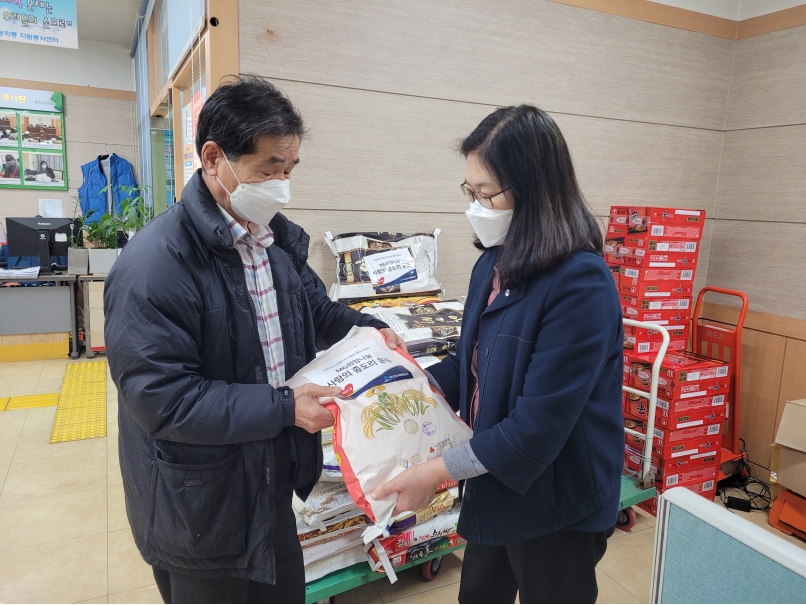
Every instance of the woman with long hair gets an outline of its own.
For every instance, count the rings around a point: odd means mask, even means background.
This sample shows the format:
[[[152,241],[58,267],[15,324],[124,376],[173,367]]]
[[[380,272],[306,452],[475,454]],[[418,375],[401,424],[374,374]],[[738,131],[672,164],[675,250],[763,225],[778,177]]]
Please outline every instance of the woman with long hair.
[[[465,482],[458,531],[467,541],[458,601],[512,603],[520,592],[520,602],[595,602],[598,592],[594,570],[605,551],[617,517],[624,442],[621,396],[623,338],[620,303],[611,275],[602,257],[603,236],[579,189],[568,147],[554,119],[533,105],[500,108],[485,118],[460,145],[466,160],[466,179],[460,186],[470,205],[466,214],[477,235],[476,246],[484,251],[472,271],[458,352],[429,369],[432,379],[474,431],[470,442],[436,459],[412,467],[374,492],[375,498],[398,492],[397,511],[418,510],[430,503],[437,485],[450,478]]]

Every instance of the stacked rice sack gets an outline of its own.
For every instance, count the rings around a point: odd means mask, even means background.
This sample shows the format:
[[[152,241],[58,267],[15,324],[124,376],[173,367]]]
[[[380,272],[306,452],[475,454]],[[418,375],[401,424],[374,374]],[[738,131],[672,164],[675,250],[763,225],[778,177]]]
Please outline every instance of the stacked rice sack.
[[[458,301],[450,300],[392,307],[363,307],[362,313],[371,315],[387,324],[406,344],[410,355],[418,359],[424,356],[444,355],[455,348],[461,334],[461,324],[463,316],[464,305]]]
[[[411,234],[384,232],[361,232],[332,235],[329,231],[325,235],[326,242],[336,258],[336,281],[331,288],[330,295],[333,300],[347,302],[403,295],[434,294],[441,292],[441,287],[436,278],[436,272],[438,259],[437,240],[440,230],[436,229],[433,233],[421,233]]]

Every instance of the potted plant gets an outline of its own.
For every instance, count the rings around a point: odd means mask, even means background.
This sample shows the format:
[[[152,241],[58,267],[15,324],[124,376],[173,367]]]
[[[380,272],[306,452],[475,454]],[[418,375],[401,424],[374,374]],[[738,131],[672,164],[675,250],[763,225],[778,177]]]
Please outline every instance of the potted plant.
[[[132,187],[120,186],[120,191],[128,197],[121,202],[121,214],[115,214],[105,213],[98,222],[88,223],[86,219],[90,217],[91,211],[84,219],[84,235],[93,247],[89,252],[89,268],[91,274],[104,274],[108,273],[121,250],[130,238],[153,217],[153,209],[145,203],[144,194],[148,191],[145,185]],[[102,194],[108,190],[108,185],[101,190]]]
[[[89,251],[89,274],[104,274],[108,273],[118,256],[118,232],[122,226],[121,218],[106,212],[98,221],[90,223],[86,222],[86,216],[83,228],[85,239],[93,246]]]
[[[74,201],[73,210],[73,223],[71,227],[70,246],[68,249],[68,275],[86,275],[89,271],[89,251],[84,247],[82,234],[85,222],[93,212],[91,211],[85,216],[81,215],[80,204],[78,196],[71,196]]]
[[[121,202],[122,211],[121,214],[121,219],[123,230],[126,235],[126,242],[138,231],[153,218],[153,207],[146,204],[144,194],[147,193],[147,186],[141,185],[132,187],[124,186],[120,187],[121,191],[129,197]]]

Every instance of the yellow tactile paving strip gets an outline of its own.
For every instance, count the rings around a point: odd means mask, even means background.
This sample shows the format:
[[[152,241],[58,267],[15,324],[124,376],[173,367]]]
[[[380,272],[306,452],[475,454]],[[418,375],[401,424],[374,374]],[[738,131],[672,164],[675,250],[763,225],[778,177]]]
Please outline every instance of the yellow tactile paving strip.
[[[48,407],[57,405],[59,400],[59,393],[22,396],[9,397],[5,411],[34,408]],[[3,405],[0,405],[1,410]]]
[[[1,412],[5,411],[8,403],[9,402],[9,398],[0,398],[0,412]]]
[[[102,437],[106,437],[106,395],[107,365],[105,361],[68,364],[66,368],[53,427],[50,443],[57,443]]]

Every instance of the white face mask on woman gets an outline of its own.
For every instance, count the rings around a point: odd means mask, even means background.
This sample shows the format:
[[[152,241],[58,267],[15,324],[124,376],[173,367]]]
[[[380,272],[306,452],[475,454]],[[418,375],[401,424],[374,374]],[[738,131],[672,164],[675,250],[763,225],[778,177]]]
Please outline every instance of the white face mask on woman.
[[[477,201],[473,201],[465,213],[469,221],[484,248],[489,248],[502,244],[505,238],[512,220],[513,213],[512,209],[504,210],[488,208]]]
[[[229,193],[231,209],[241,218],[261,226],[267,226],[274,216],[286,206],[290,199],[290,183],[289,179],[281,180],[273,179],[258,183],[241,183],[234,171],[228,159],[224,156],[229,167],[239,184],[235,191]],[[223,188],[227,189],[216,175],[216,178]]]

